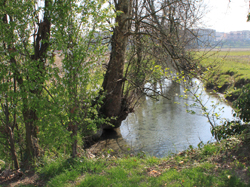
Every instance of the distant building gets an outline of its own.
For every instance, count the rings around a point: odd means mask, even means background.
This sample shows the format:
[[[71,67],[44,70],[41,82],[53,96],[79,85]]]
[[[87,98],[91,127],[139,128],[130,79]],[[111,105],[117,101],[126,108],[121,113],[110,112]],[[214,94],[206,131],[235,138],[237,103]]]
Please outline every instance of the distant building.
[[[216,30],[210,29],[196,29],[192,30],[192,31],[195,36],[196,36],[193,41],[193,46],[195,46],[199,48],[209,47],[210,44],[215,42],[216,40]]]
[[[244,31],[242,31],[243,39],[248,40],[250,40],[250,31],[246,30]]]
[[[216,32],[216,30],[210,29],[194,29],[190,31],[189,37],[191,42],[189,43],[188,47],[191,48],[209,48],[214,46],[229,47],[236,47],[250,48],[250,30],[236,31],[232,31],[227,33],[223,32]]]
[[[246,30],[242,31],[232,31],[228,33],[223,33],[222,35],[222,32],[216,32],[216,39],[217,41],[222,40],[250,40],[250,31]],[[223,38],[222,36],[223,34]]]
[[[223,32],[216,32],[215,42],[216,41],[220,41],[224,39],[225,37],[225,33]]]
[[[216,39],[216,30],[210,29],[199,29],[197,30],[197,34],[198,38],[202,41],[200,42],[209,43],[214,42]]]

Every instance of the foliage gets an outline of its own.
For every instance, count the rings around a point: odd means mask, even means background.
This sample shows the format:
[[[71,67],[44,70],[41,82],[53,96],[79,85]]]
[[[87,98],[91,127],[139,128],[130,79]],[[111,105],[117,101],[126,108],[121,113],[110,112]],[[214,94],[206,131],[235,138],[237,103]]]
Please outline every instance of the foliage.
[[[219,126],[217,126],[211,131],[213,136],[216,136],[216,140],[217,139],[219,140],[228,138],[234,135],[238,135],[241,134],[246,127],[247,126],[242,125],[240,121],[225,121],[223,125]]]
[[[102,24],[108,16],[109,10],[101,8],[100,3],[104,3],[101,0],[100,2],[90,1],[83,2],[79,5],[73,1],[68,1],[62,6],[72,7],[68,12],[63,19],[57,22],[53,31],[55,37],[53,46],[62,52],[61,56],[63,57],[61,67],[61,71],[57,71],[56,77],[52,82],[50,86],[50,90],[53,94],[55,99],[61,108],[61,112],[63,112],[64,123],[71,132],[72,149],[76,149],[71,153],[75,156],[77,152],[76,150],[77,142],[81,141],[82,136],[87,136],[94,133],[106,121],[98,116],[98,110],[102,97],[100,96],[98,101],[93,104],[93,100],[97,97],[98,91],[100,88],[99,81],[99,77],[101,69],[102,59],[106,51],[106,46],[101,45],[101,33],[107,31],[108,27],[104,27]],[[82,132],[78,135],[77,131]],[[59,66],[54,68],[58,70]],[[88,28],[88,30],[84,30],[84,28]]]
[[[249,109],[250,103],[250,84],[248,84],[243,86],[241,93],[238,99],[234,102],[234,106],[236,109],[236,115],[245,122],[250,122],[250,107]]]
[[[102,95],[94,102],[100,89],[101,67],[107,47],[102,44],[101,33],[106,32],[112,26],[104,23],[107,18],[114,17],[109,7],[103,7],[104,0],[94,1],[55,1],[47,0],[39,3],[34,0],[24,2],[20,0],[12,1],[8,0],[2,3],[0,26],[1,30],[0,37],[1,44],[0,49],[1,53],[0,62],[0,135],[0,158],[10,163],[12,158],[15,163],[15,169],[19,168],[19,161],[31,160],[38,156],[42,156],[46,151],[77,155],[77,146],[83,146],[83,137],[96,132],[100,125],[108,121],[98,116],[98,110],[102,101]]]

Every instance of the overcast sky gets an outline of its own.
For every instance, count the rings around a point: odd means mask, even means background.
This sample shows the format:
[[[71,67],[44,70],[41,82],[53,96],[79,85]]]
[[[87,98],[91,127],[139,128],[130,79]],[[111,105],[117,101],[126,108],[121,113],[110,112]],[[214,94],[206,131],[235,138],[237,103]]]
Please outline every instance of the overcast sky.
[[[246,22],[247,18],[248,11],[249,5],[249,0],[232,0],[229,4],[229,0],[204,0],[205,4],[208,6],[207,10],[210,10],[205,17],[203,22],[204,22],[207,28],[210,28],[214,29],[219,32],[226,32],[235,31],[246,30],[250,30],[250,22]]]

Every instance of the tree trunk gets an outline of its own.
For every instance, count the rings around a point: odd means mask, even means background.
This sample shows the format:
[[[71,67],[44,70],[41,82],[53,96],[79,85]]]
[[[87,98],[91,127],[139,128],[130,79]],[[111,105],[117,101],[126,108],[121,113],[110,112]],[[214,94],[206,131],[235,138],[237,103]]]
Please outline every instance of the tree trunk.
[[[29,77],[29,81],[34,82],[37,84],[36,88],[32,90],[28,90],[32,93],[35,94],[38,99],[41,95],[42,89],[43,91],[44,77],[46,72],[45,68],[46,58],[46,53],[48,49],[49,45],[50,33],[50,29],[51,25],[49,17],[49,11],[48,9],[51,4],[51,0],[45,0],[45,5],[44,20],[38,24],[39,26],[36,37],[36,39],[34,42],[34,50],[35,54],[31,56],[31,59],[33,63],[37,63],[37,67],[36,74],[34,77]],[[38,156],[39,154],[39,150],[38,145],[36,141],[34,141],[37,136],[38,128],[36,124],[36,123],[38,119],[36,110],[28,107],[28,99],[27,97],[23,99],[24,103],[26,103],[24,108],[23,115],[25,123],[26,135],[26,152],[27,158],[28,160]]]
[[[75,158],[77,155],[77,128],[78,130],[77,125],[72,125],[72,132],[71,137],[73,141],[72,146],[72,158]]]
[[[26,156],[25,160],[30,160],[34,158],[35,150],[34,146],[32,142],[32,125],[33,121],[31,121],[29,113],[28,107],[25,107],[22,113],[23,113],[24,120],[25,124],[25,131],[26,135],[25,133],[26,151],[25,149]],[[22,99],[24,100],[23,103],[29,102],[26,100],[28,99]]]
[[[14,132],[14,127],[15,126],[11,127],[10,122],[10,115],[9,108],[7,100],[7,97],[6,100],[6,104],[1,106],[3,107],[2,108],[5,115],[5,126],[6,132],[8,139],[8,141],[10,148],[12,159],[13,160],[15,169],[19,169],[19,165],[16,152],[15,145],[14,135],[13,130]]]
[[[9,129],[9,133],[10,145],[11,149],[12,159],[14,162],[14,166],[17,171],[19,169],[19,165],[18,161],[15,147],[14,134],[12,130],[11,129],[10,127]]]
[[[123,104],[122,91],[123,93],[122,86],[125,80],[123,75],[124,69],[125,60],[125,56],[128,39],[128,35],[126,35],[129,30],[129,21],[127,20],[131,14],[131,0],[119,0],[117,4],[115,5],[116,11],[122,11],[123,13],[117,15],[116,20],[117,25],[114,29],[111,44],[112,48],[109,62],[105,77],[104,76],[103,88],[106,95],[103,106],[102,105],[101,113],[110,118],[116,117],[110,121],[114,129],[120,126],[122,121],[128,116],[127,109]],[[113,128],[110,126],[106,126],[103,128]]]

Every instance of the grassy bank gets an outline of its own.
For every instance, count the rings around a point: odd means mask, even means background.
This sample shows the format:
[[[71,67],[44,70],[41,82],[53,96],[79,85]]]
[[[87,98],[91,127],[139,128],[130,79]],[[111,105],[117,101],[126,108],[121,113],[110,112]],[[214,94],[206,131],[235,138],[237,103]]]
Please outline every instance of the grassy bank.
[[[13,186],[17,184],[20,186],[52,186],[56,187],[67,186],[91,186],[95,187],[102,186],[188,186],[223,186],[227,187],[232,186],[250,186],[250,156],[250,128],[243,132],[240,136],[233,136],[219,143],[204,144],[200,143],[199,148],[195,149],[191,147],[187,150],[176,155],[171,155],[165,158],[159,158],[146,156],[142,154],[136,156],[130,155],[116,156],[118,155],[111,155],[107,153],[101,156],[93,158],[81,157],[75,159],[71,159],[66,156],[48,157],[44,157],[37,165],[36,172],[32,174],[24,174],[21,179],[15,182],[14,180],[0,184],[0,186]]]
[[[244,84],[250,83],[250,50],[240,50],[223,51],[213,51],[209,52],[204,55],[205,52],[200,52],[200,55],[203,55],[206,57],[200,64],[208,70],[205,74],[204,79],[205,79],[204,83],[207,88],[214,89],[222,93],[225,93],[226,98],[231,101],[236,99],[239,95],[241,89]]]

